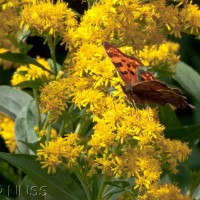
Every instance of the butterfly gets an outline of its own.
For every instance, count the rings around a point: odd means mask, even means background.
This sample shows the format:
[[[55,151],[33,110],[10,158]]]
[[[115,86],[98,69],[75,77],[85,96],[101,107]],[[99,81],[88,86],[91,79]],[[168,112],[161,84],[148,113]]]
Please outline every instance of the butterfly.
[[[181,91],[179,89],[170,87],[166,84],[162,82],[157,80],[154,75],[150,72],[145,71],[141,68],[144,66],[140,60],[132,56],[129,56],[120,51],[117,47],[110,43],[104,41],[103,46],[108,56],[118,72],[119,76],[121,77],[125,84],[125,86],[121,85],[123,91],[126,95],[129,101],[141,104],[146,104],[151,103],[160,105],[164,106],[165,104],[169,103],[178,108],[184,108],[189,107],[193,109],[195,107],[187,102],[187,97],[183,96]]]

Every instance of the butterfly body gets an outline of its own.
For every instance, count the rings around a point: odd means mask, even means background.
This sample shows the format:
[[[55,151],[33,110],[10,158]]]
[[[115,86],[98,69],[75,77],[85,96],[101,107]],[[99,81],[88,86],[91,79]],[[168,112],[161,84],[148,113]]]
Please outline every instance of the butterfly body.
[[[195,107],[191,105],[186,101],[186,97],[182,95],[181,91],[176,88],[171,88],[166,84],[157,80],[151,72],[147,72],[142,69],[143,65],[141,61],[133,57],[127,55],[122,52],[116,47],[108,42],[104,42],[103,45],[107,54],[114,65],[120,76],[124,82],[125,86],[121,85],[123,91],[127,97],[130,102],[135,102],[141,104],[152,103],[162,105],[164,106],[167,103],[169,103],[176,107],[181,108],[189,107],[193,108]]]

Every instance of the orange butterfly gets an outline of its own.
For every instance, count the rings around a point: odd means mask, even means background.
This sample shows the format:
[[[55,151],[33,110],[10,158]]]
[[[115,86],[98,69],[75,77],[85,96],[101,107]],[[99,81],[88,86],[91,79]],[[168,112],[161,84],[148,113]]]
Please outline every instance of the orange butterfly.
[[[126,95],[129,101],[138,103],[142,104],[147,103],[153,103],[161,105],[166,105],[164,104],[169,103],[176,107],[181,108],[189,107],[193,108],[195,107],[191,105],[186,101],[186,97],[182,95],[182,92],[178,89],[169,87],[164,83],[157,80],[151,72],[147,72],[141,69],[142,66],[144,66],[141,61],[131,56],[126,55],[122,52],[116,47],[114,45],[107,42],[103,42],[103,45],[107,54],[114,65],[120,76],[126,85],[124,86],[121,85],[123,91]]]

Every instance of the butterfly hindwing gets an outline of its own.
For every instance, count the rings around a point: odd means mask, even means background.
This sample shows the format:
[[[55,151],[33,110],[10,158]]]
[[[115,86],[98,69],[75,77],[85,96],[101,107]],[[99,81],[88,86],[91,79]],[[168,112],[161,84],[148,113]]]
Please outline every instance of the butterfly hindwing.
[[[137,103],[154,103],[160,105],[164,105],[167,103],[169,103],[178,108],[185,108],[189,106],[189,107],[194,108],[193,106],[187,103],[186,98],[185,96],[181,95],[179,90],[172,88],[167,85],[166,84],[156,80],[152,80],[154,81],[148,81],[138,82],[129,92],[129,96],[131,94],[140,98],[140,102]]]

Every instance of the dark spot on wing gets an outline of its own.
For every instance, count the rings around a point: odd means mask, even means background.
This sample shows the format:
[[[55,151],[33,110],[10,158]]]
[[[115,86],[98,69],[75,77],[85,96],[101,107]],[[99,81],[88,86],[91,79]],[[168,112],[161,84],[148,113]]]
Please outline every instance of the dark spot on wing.
[[[122,62],[126,62],[126,60],[122,59]]]
[[[125,71],[121,72],[123,71],[119,72],[124,75],[124,74],[128,74],[128,71]]]
[[[120,62],[113,62],[113,63],[117,69],[118,68],[119,68],[123,66],[124,65]]]
[[[130,68],[132,66],[128,63],[127,62],[127,67]]]
[[[136,74],[132,71],[130,71],[131,75],[135,75]]]

